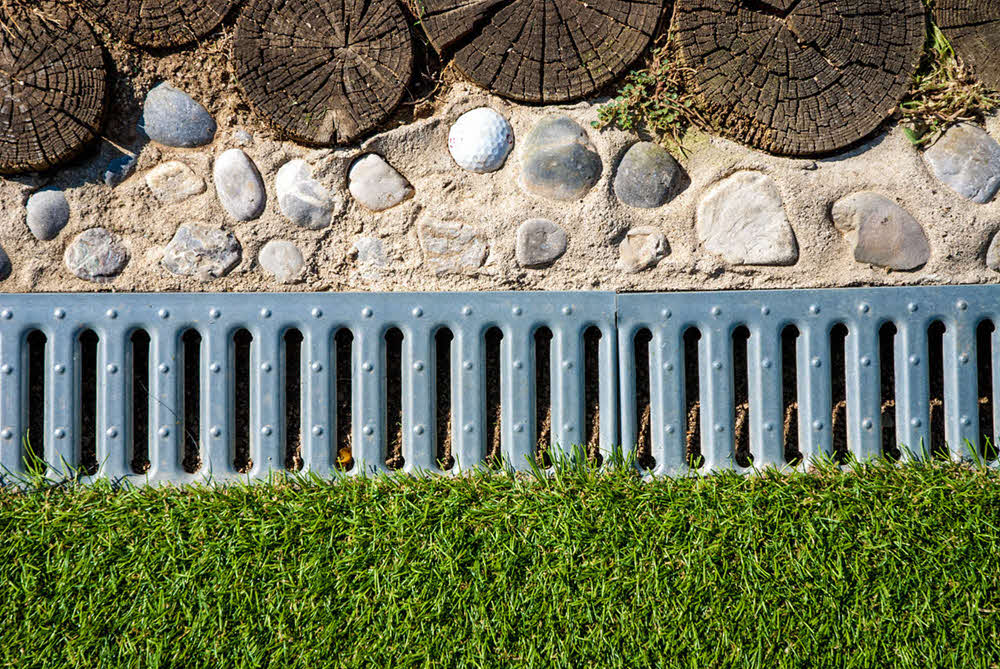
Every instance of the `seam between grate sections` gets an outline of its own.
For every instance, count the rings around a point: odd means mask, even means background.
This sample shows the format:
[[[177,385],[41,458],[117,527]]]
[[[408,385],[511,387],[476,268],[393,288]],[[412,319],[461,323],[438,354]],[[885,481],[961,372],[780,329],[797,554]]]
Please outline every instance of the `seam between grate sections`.
[[[848,329],[844,352],[847,449],[862,461],[882,454],[879,331],[885,322],[895,325],[895,439],[923,457],[931,436],[928,327],[939,320],[945,329],[942,348],[944,433],[950,458],[967,457],[966,442],[980,443],[977,326],[1000,317],[1000,286],[936,287],[651,294],[577,293],[249,294],[99,294],[0,295],[0,468],[15,478],[26,475],[24,435],[30,422],[27,335],[36,329],[45,335],[43,434],[39,439],[50,478],[61,478],[81,463],[80,333],[90,329],[97,335],[96,438],[97,478],[176,483],[260,478],[285,469],[284,334],[293,328],[301,333],[300,451],[303,469],[328,477],[388,472],[387,449],[398,428],[404,472],[455,474],[486,465],[486,332],[500,329],[500,455],[514,470],[529,470],[538,454],[534,333],[541,327],[551,330],[551,457],[583,444],[586,430],[584,333],[592,326],[599,329],[599,451],[607,463],[618,449],[634,454],[640,427],[636,407],[635,334],[649,330],[649,446],[652,477],[691,474],[685,383],[684,334],[690,327],[699,330],[696,371],[699,381],[699,471],[746,470],[737,464],[733,332],[747,327],[748,444],[754,467],[784,467],[781,336],[787,325],[798,329],[795,361],[800,468],[833,454],[830,330],[840,323]],[[183,467],[185,433],[182,335],[191,328],[200,333],[198,470],[190,473]],[[435,335],[440,327],[450,329],[450,446],[455,465],[445,472],[436,459]],[[351,469],[338,467],[336,332],[351,331]],[[402,334],[401,425],[387,425],[387,332],[396,327]],[[248,425],[237,425],[234,333],[245,328],[250,334]],[[134,473],[132,438],[143,427],[132,424],[132,402],[144,400],[148,391],[148,471]],[[131,334],[139,329],[149,334],[148,389],[131,388]],[[247,433],[249,468],[238,472],[235,462],[236,434]],[[992,355],[993,393],[1000,389],[998,355]],[[994,328],[991,351],[998,351],[1000,335]]]

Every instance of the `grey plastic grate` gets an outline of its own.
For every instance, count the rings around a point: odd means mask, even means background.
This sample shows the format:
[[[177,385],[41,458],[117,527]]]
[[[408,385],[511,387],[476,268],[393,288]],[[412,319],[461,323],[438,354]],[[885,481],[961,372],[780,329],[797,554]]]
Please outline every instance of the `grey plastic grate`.
[[[534,334],[542,326],[552,330],[551,367],[552,449],[580,443],[584,429],[584,332],[593,325],[600,329],[600,448],[608,455],[618,440],[617,348],[614,293],[594,293],[382,294],[142,294],[0,295],[0,464],[9,475],[24,476],[29,412],[29,334],[38,330],[45,335],[43,457],[51,477],[57,478],[81,466],[81,333],[91,330],[97,335],[95,450],[99,469],[92,478],[131,479],[137,482],[184,482],[259,477],[285,469],[284,334],[292,328],[301,333],[301,455],[305,470],[323,475],[337,474],[335,333],[346,327],[352,334],[352,445],[354,466],[347,474],[386,471],[386,332],[392,327],[402,331],[402,453],[405,471],[440,471],[436,459],[435,333],[444,326],[453,334],[450,359],[453,473],[485,464],[485,334],[492,326],[501,329],[501,455],[515,469],[525,469],[536,452]],[[200,407],[198,443],[201,465],[195,473],[185,471],[182,336],[192,328],[200,334]],[[236,426],[234,334],[243,328],[251,333],[249,400],[249,471],[239,473],[234,463]],[[145,401],[144,389],[132,387],[132,333],[141,330],[148,334],[148,470],[137,474],[132,467],[134,433],[132,400]]]

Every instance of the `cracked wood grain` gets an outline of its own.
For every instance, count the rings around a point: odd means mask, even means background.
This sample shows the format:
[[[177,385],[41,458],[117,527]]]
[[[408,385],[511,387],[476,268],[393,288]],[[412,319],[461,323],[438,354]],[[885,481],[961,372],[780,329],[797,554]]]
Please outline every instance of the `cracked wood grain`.
[[[991,88],[1000,89],[1000,3],[996,0],[937,0],[934,12],[939,26],[948,38],[956,52],[972,69],[980,80]]]
[[[237,0],[76,0],[83,11],[106,25],[114,35],[127,42],[141,46],[159,48],[183,45],[194,41],[208,34],[220,24],[235,4]]]

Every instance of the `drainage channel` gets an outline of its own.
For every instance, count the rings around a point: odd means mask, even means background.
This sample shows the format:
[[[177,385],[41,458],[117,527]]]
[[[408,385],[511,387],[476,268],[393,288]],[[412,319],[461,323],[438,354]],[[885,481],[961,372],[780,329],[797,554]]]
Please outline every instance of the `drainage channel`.
[[[0,301],[0,473],[11,482],[33,474],[172,483],[262,478],[273,472],[304,471],[330,476],[396,471],[453,474],[484,467],[548,468],[560,458],[578,451],[600,464],[620,449],[650,476],[774,467],[807,468],[821,458],[978,459],[996,464],[998,333],[1000,286],[978,286],[617,295],[613,293],[2,295]]]

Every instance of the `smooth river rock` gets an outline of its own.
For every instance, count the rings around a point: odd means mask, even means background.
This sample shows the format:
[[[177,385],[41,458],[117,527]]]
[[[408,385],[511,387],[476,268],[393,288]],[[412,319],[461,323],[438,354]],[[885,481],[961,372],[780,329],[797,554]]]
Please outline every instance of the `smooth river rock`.
[[[621,266],[628,273],[637,273],[654,266],[669,253],[668,243],[664,235],[659,229],[649,226],[639,226],[628,231],[619,248]]]
[[[312,178],[312,170],[304,160],[295,159],[282,166],[277,173],[276,186],[279,208],[288,219],[300,227],[313,230],[318,230],[329,226],[334,215],[340,213],[343,208],[343,201],[325,188],[317,181]]]
[[[180,161],[168,161],[157,166],[148,172],[145,178],[147,185],[157,200],[165,204],[172,204],[181,202],[206,191],[205,181],[188,166]]]
[[[628,150],[619,165],[614,182],[614,192],[621,202],[631,207],[651,209],[662,206],[670,200],[680,173],[680,167],[670,153],[657,144],[650,142],[639,142]]]
[[[64,254],[64,263],[71,273],[84,280],[97,283],[109,282],[122,272],[129,260],[129,253],[119,237],[103,228],[92,228],[78,235],[67,248]]]
[[[413,196],[414,190],[410,183],[382,157],[376,154],[366,154],[353,163],[349,171],[348,178],[349,192],[360,204],[372,211],[381,211],[394,207]]]
[[[30,196],[27,202],[26,209],[27,226],[34,236],[40,241],[49,241],[56,238],[68,223],[70,215],[70,207],[64,193],[60,190],[47,188],[39,191]]]
[[[941,181],[964,198],[983,205],[992,201],[1000,188],[1000,144],[985,131],[975,125],[963,123],[949,129],[935,144],[925,151],[924,159],[932,173]]]
[[[241,149],[231,149],[226,151],[216,159],[213,174],[217,193],[220,201],[228,213],[238,221],[248,221],[258,218],[264,211],[266,204],[266,192],[264,182],[254,162]]]
[[[911,270],[921,267],[929,261],[931,250],[924,229],[910,214],[894,202],[876,193],[859,191],[836,202],[831,211],[833,223],[853,247],[855,260],[860,263],[870,264],[894,270]]]
[[[237,266],[241,260],[242,248],[235,236],[225,230],[202,224],[184,224],[179,227],[172,240],[164,249],[161,263],[170,273],[181,276],[193,276],[202,281],[207,281],[224,276]]]
[[[298,247],[292,242],[280,240],[271,240],[264,245],[258,256],[258,262],[265,271],[274,276],[279,283],[289,283],[299,276],[304,266],[304,258]]]
[[[217,127],[215,121],[205,108],[185,93],[165,83],[161,83],[148,92],[138,126],[151,140],[167,146],[182,148],[189,148],[206,145],[213,141]]]
[[[523,267],[544,267],[554,262],[565,253],[567,246],[567,234],[561,227],[551,221],[543,219],[531,219],[522,224],[517,231],[516,248],[516,258],[519,265]]]
[[[590,191],[600,178],[603,168],[600,156],[583,128],[566,115],[550,115],[540,120],[523,141],[520,154],[520,186],[530,194],[561,201],[572,201],[581,199]]]
[[[729,263],[739,265],[791,265],[797,261],[799,253],[796,238],[787,218],[780,193],[773,179],[761,173],[747,171],[734,174],[714,185],[698,205],[696,217],[696,228],[699,239],[708,251],[721,256]]]

